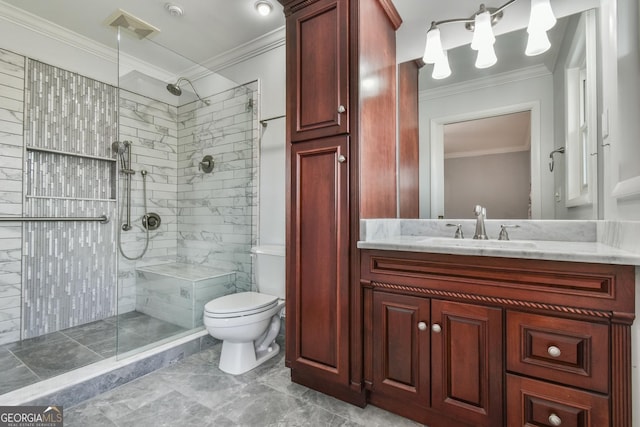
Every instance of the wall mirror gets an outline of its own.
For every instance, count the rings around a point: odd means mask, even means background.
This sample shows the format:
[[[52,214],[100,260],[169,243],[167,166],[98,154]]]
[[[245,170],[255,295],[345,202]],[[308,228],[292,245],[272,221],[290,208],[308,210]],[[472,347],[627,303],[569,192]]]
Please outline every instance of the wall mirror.
[[[444,79],[432,79],[433,65],[428,64],[421,68],[419,76],[419,209],[421,218],[472,218],[474,204],[486,205],[489,218],[520,219],[597,219],[598,153],[599,141],[598,118],[601,107],[597,94],[599,86],[598,22],[598,2],[570,1],[550,1],[558,21],[548,33],[552,48],[539,56],[525,56],[526,30],[530,1],[520,0],[505,10],[504,18],[494,28],[497,63],[489,68],[479,69],[474,66],[476,55],[469,45],[472,33],[465,35],[464,24],[450,24],[441,28],[442,43],[447,52],[452,74]],[[408,52],[400,47],[409,35],[398,32],[399,62],[407,59]],[[450,17],[441,14],[425,17],[431,21],[465,16],[458,8]],[[396,0],[401,15],[410,0]],[[423,51],[426,30],[423,17],[421,39]],[[471,14],[479,5],[464,1]]]

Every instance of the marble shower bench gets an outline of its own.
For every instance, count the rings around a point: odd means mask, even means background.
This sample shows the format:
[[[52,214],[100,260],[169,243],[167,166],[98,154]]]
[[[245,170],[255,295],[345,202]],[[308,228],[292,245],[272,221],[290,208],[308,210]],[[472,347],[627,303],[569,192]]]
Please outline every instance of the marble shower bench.
[[[190,329],[203,326],[203,319],[204,305],[211,300],[218,297],[236,292],[236,273],[200,265],[175,262],[166,264],[153,265],[136,268],[137,277],[136,288],[136,310],[159,319]]]

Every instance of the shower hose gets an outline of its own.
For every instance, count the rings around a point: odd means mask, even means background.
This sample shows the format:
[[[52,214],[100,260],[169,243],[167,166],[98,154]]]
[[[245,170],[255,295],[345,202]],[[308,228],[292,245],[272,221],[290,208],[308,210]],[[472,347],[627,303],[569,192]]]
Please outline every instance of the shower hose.
[[[137,260],[143,257],[148,249],[149,241],[149,227],[145,225],[146,235],[145,244],[141,253],[137,256],[128,256],[124,251],[122,245],[122,230],[123,232],[122,222],[124,214],[124,207],[125,203],[122,202],[120,212],[120,224],[118,232],[118,245],[120,253],[126,260]],[[146,183],[146,177],[147,173],[145,170],[141,170],[143,186],[143,197],[144,211],[143,220],[144,224],[148,224],[148,217]],[[127,175],[128,183],[127,191],[131,192],[131,177]],[[128,209],[132,209],[130,205]]]

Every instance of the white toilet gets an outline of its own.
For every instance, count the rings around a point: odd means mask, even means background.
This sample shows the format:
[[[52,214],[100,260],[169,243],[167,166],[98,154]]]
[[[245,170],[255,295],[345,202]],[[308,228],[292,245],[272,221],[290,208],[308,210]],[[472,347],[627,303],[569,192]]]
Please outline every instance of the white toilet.
[[[280,329],[282,311],[284,307],[285,285],[285,246],[265,245],[254,247],[250,250],[255,258],[254,265],[257,288],[260,292],[241,292],[217,298],[207,303],[204,308],[204,324],[210,335],[223,341],[219,367],[222,371],[236,375],[249,371],[278,354],[279,346],[275,341]]]

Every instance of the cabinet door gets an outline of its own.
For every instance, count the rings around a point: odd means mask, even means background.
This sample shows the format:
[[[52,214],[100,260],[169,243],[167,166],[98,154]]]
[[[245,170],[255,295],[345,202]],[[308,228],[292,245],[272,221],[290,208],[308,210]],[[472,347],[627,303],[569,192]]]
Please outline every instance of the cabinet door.
[[[377,394],[427,408],[429,403],[429,299],[425,298],[380,292],[373,292],[373,391]]]
[[[287,269],[287,358],[296,375],[310,377],[348,384],[349,322],[348,251],[349,247],[347,166],[346,155],[348,147],[347,136],[342,136],[292,144],[290,162],[290,190]]]
[[[287,21],[287,111],[292,141],[297,141],[348,133],[348,57],[348,5],[346,0],[320,0],[292,14]]]
[[[502,334],[502,309],[446,301],[432,300],[432,335],[431,339],[432,351],[432,408],[475,426],[486,426],[490,427],[502,425],[502,387],[503,357]]]

